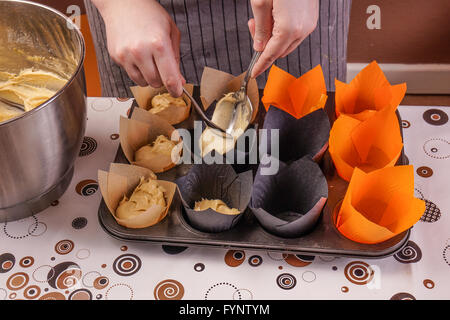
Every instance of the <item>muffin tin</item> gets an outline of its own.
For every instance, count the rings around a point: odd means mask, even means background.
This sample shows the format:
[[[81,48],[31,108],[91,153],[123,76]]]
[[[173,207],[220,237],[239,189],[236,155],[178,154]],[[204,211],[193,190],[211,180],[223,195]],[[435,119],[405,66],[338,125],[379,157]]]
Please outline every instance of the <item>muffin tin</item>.
[[[348,183],[337,176],[332,160],[326,151],[319,163],[328,183],[328,199],[315,228],[310,232],[298,238],[282,238],[269,233],[262,227],[248,208],[243,214],[238,223],[230,230],[218,233],[206,233],[193,228],[189,223],[178,192],[176,193],[166,218],[156,225],[148,228],[138,229],[129,229],[118,224],[112,216],[102,199],[98,212],[99,222],[103,229],[112,237],[125,241],[132,241],[144,243],[177,246],[200,246],[213,248],[251,250],[260,250],[300,255],[340,256],[366,258],[380,258],[392,255],[403,248],[409,240],[410,229],[384,242],[376,244],[363,244],[352,241],[343,236],[336,228],[334,222],[337,210],[345,194]],[[187,174],[192,164],[181,164],[168,171],[157,174],[158,179],[172,181]],[[334,94],[330,93],[325,109],[332,125],[335,119],[334,104]],[[113,162],[120,163],[129,163],[120,147]],[[256,119],[257,126],[262,127],[265,111],[262,106]],[[403,151],[396,165],[405,165],[409,162]],[[243,169],[241,164],[240,171],[246,169],[256,172],[257,166],[253,165]],[[198,99],[198,87],[194,92],[194,97]],[[137,105],[134,101],[130,114]],[[401,120],[397,111],[398,120]]]

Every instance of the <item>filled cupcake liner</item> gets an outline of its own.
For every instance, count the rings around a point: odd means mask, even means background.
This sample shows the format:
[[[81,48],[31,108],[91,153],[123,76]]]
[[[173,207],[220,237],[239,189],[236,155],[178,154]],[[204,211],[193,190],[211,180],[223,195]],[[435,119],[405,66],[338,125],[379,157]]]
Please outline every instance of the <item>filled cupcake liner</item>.
[[[132,165],[112,163],[108,172],[101,170],[98,171],[98,179],[100,190],[106,205],[117,223],[125,227],[134,229],[150,227],[158,223],[165,218],[171,205],[176,189],[176,184],[171,182],[161,180],[157,180],[158,184],[164,188],[165,192],[164,196],[166,201],[166,208],[159,205],[154,205],[140,215],[126,219],[121,219],[116,216],[116,211],[120,202],[125,195],[130,196],[139,184],[141,177],[148,178],[156,180],[156,175],[149,169]]]
[[[119,133],[120,137],[120,143],[123,151],[128,161],[132,164],[147,168],[156,173],[163,172],[169,170],[179,163],[181,155],[183,151],[183,144],[179,134],[174,127],[170,125],[167,121],[160,117],[152,114],[140,108],[135,108],[130,119],[121,116]],[[144,161],[135,161],[135,152],[142,147],[153,143],[159,135],[164,135],[170,140],[175,141],[176,145],[173,149],[171,155],[161,155],[157,154],[151,159]]]
[[[254,183],[250,208],[256,218],[265,230],[274,235],[285,238],[294,238],[299,237],[312,230],[315,226],[320,217],[323,208],[328,198],[328,187],[326,179],[317,163],[314,162],[311,156],[306,156],[289,164],[283,162],[274,157],[268,157],[265,158],[265,163],[261,164],[256,175]],[[278,162],[279,169],[277,173],[271,174],[264,174],[264,169],[268,167],[274,160]]]
[[[171,106],[155,114],[166,120],[169,124],[174,125],[179,124],[189,118],[191,109],[191,100],[184,94],[181,96],[186,103],[186,107]],[[159,94],[166,93],[169,91],[164,87],[156,88],[149,86],[145,87],[136,86],[132,87],[129,87],[139,107],[140,108],[148,111],[152,106],[151,102],[154,97]],[[194,86],[191,84],[185,84],[184,87],[192,96]]]
[[[277,157],[284,162],[294,161],[308,155],[312,157],[314,161],[319,161],[327,149],[331,125],[327,113],[321,108],[299,119],[294,117],[280,109],[274,107],[270,107],[266,115],[263,128],[267,130],[266,148],[268,154]],[[277,137],[273,130],[278,130],[278,141],[273,141],[273,137]]]
[[[235,226],[246,209],[250,200],[253,181],[253,175],[251,171],[237,174],[230,165],[208,164],[200,164],[193,166],[186,176],[179,178],[175,181],[179,190],[183,206],[185,210],[187,219],[190,225],[196,229],[205,232],[213,233],[222,232],[230,229]],[[218,199],[224,201],[228,207],[239,209],[239,215],[229,215],[220,213],[212,209],[197,211],[194,210],[195,202],[204,199],[213,200]]]

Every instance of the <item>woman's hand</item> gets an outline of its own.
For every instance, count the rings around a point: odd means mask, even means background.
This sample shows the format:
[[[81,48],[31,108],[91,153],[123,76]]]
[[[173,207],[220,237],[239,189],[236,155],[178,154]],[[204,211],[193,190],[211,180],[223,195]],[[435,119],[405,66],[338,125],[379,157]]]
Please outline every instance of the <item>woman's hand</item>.
[[[173,96],[178,97],[182,95],[182,86],[185,82],[179,67],[180,53],[179,55],[180,33],[174,22],[162,6],[154,0],[136,0],[132,1],[114,0],[92,0],[100,12],[105,22],[108,46],[108,50],[113,60],[124,68],[132,80],[141,86],[151,85],[153,87],[160,87],[164,85]]]
[[[251,0],[251,4],[253,12],[254,18],[249,21],[248,25],[254,41],[254,50],[263,52],[257,63],[254,67],[252,77],[256,77],[272,65],[276,59],[286,56],[299,46],[302,41],[316,28],[319,14],[319,0]]]

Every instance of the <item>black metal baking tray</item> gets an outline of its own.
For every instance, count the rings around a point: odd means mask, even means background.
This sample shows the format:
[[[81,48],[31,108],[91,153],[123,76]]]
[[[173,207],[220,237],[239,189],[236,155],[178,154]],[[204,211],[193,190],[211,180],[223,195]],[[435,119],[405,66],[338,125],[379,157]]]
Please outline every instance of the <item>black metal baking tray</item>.
[[[270,234],[263,229],[248,208],[239,223],[232,229],[221,233],[205,233],[192,228],[187,222],[178,191],[175,196],[168,214],[165,219],[156,225],[151,227],[140,229],[129,229],[118,224],[112,216],[102,199],[98,212],[99,222],[103,229],[112,237],[125,241],[132,241],[153,244],[176,246],[200,246],[213,248],[249,250],[260,250],[290,254],[351,257],[366,258],[381,258],[393,255],[404,247],[409,240],[410,229],[384,242],[377,244],[363,244],[352,241],[342,235],[335,226],[334,221],[335,215],[334,210],[340,203],[344,197],[348,184],[336,174],[332,161],[327,150],[321,161],[320,165],[327,179],[329,190],[329,196],[320,219],[314,230],[299,238],[290,239],[282,238]],[[178,177],[186,174],[191,165],[183,164],[157,176],[159,179],[173,181]],[[330,92],[326,108],[331,124],[335,121],[334,104],[334,94]],[[120,147],[113,162],[122,163],[128,163]],[[257,123],[261,129],[265,111],[261,106],[257,119]],[[409,162],[403,151],[397,165],[407,164]],[[194,90],[194,97],[198,96],[198,90]],[[134,102],[132,108],[137,107]]]

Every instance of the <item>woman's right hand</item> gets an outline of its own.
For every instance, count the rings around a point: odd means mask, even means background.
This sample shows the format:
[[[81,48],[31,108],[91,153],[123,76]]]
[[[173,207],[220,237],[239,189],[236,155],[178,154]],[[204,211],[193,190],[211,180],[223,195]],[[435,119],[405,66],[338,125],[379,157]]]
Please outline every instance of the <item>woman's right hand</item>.
[[[185,81],[181,74],[179,65],[180,57],[179,47],[180,43],[180,32],[170,16],[160,4],[153,0],[135,0],[131,1],[115,0],[92,0],[99,10],[105,22],[108,46],[108,50],[113,60],[123,67],[133,81],[140,86],[160,87],[164,85],[172,96],[178,97],[182,95],[182,87]]]

